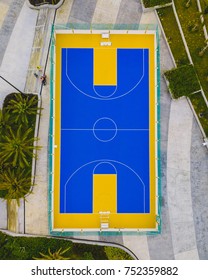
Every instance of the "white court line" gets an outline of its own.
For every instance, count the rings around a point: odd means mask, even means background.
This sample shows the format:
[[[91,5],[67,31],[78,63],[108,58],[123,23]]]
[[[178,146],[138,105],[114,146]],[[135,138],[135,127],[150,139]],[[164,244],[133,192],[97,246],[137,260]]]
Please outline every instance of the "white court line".
[[[111,163],[107,162],[101,162],[97,164],[94,168],[92,173],[94,174],[92,175],[96,174],[95,171],[97,167],[103,164],[108,164],[112,166],[114,170],[116,175],[118,174],[116,167]]]
[[[93,133],[96,139],[102,142],[108,142],[112,140],[116,137],[117,133],[118,132],[116,123],[110,118],[106,117],[102,117],[104,118],[100,118],[97,120],[96,121],[93,126]],[[96,128],[96,125],[100,123],[98,122],[103,122],[103,120],[106,121],[107,119],[108,123],[110,121],[114,126],[113,131],[112,129],[110,130],[114,132],[114,136],[113,134],[110,138],[106,139],[102,139],[98,136],[97,136],[95,132],[99,131],[99,128]],[[106,130],[108,131],[107,129],[103,130],[106,131]]]
[[[113,92],[107,96],[103,96],[97,92],[95,87],[96,87],[93,83],[93,89],[94,91],[97,95],[99,97],[102,99],[108,99],[112,97],[117,91],[118,87],[118,75],[117,66],[116,69],[116,84],[115,88]],[[118,56],[118,52],[116,50],[116,67],[118,64],[118,59],[117,61]],[[94,59],[94,55],[95,49],[93,49],[93,61]],[[93,78],[94,76],[94,63],[93,65]]]
[[[88,165],[101,162],[108,162],[117,163],[121,165],[126,167],[126,168],[130,170],[134,173],[141,183],[143,188],[143,205],[144,205],[143,209],[143,213],[145,213],[145,185],[143,181],[136,171],[127,165],[121,162],[114,160],[104,159],[100,159],[102,160],[97,160],[89,162],[83,165],[74,171],[69,177],[66,182],[64,186],[64,213],[68,213],[66,211],[67,198],[66,191],[67,186],[69,182],[76,173],[82,169],[82,168],[87,166]]]
[[[87,129],[79,128],[70,128],[64,129],[64,128],[60,130],[67,131],[95,131],[93,130],[100,131],[116,131],[114,130],[121,131],[149,131],[149,129],[121,129],[123,128],[119,129],[114,128],[116,129],[94,129],[88,128],[90,129],[86,128]]]
[[[112,174],[116,174],[116,198],[118,193],[117,191],[118,187],[117,177],[118,173],[116,168],[112,163],[106,162],[101,162],[97,164],[94,168],[92,172],[93,178],[93,184],[92,182],[93,186],[93,190],[92,194],[93,198],[92,205],[93,203],[93,214],[94,212],[94,200],[95,202],[94,195],[94,175],[96,174],[95,171],[97,167],[103,164],[108,164],[112,166],[115,172],[115,173]],[[117,212],[117,198],[116,200],[116,214]]]
[[[144,49],[142,49],[143,53],[142,64],[142,71],[143,71],[142,75],[136,84],[130,90],[119,96],[115,97],[102,97],[104,98],[98,97],[94,97],[78,88],[79,87],[75,85],[70,78],[68,74],[68,49],[66,49],[66,76],[69,81],[74,87],[75,88],[81,93],[91,98],[99,100],[112,100],[120,98],[132,92],[140,83],[143,79],[145,75],[145,71],[144,54]],[[97,95],[97,94],[94,88],[94,84],[93,87],[93,89],[95,94]],[[117,85],[116,88],[117,90]],[[115,94],[114,92],[113,95]]]

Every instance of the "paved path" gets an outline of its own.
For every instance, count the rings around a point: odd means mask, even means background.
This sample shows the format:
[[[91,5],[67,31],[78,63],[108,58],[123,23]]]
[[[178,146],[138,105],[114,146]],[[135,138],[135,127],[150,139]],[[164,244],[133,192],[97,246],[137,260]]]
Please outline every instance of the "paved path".
[[[128,247],[141,259],[208,259],[208,209],[207,205],[208,197],[208,150],[202,146],[203,138],[186,100],[172,101],[169,94],[163,77],[161,77],[161,131],[162,211],[162,234],[155,236],[130,236],[126,235],[116,236],[89,236],[89,239],[116,242]],[[54,14],[47,9],[37,12],[29,9],[23,4],[24,0],[1,0],[0,8],[2,12],[0,16],[0,61],[1,65],[0,71],[15,83],[23,91],[40,93],[40,82],[34,79],[33,73],[37,63],[45,66],[49,42],[50,26]],[[69,22],[90,23],[152,23],[158,21],[153,13],[142,14],[141,3],[134,0],[65,0],[63,6],[56,12],[56,24],[65,24]],[[44,109],[41,117],[39,138],[42,147],[37,165],[36,185],[34,189],[34,193],[27,198],[28,202],[25,206],[25,225],[26,233],[43,234],[48,234],[47,181],[47,156],[49,109],[49,87],[45,86],[42,91],[42,105]],[[161,73],[172,68],[173,64],[163,37],[161,37]],[[0,202],[0,227],[6,227],[6,205]],[[12,90],[1,82],[0,104],[2,104],[3,97]],[[16,67],[8,68],[12,60]],[[49,77],[49,64],[47,64],[46,72]],[[25,47],[24,52],[20,47]],[[14,9],[18,12],[14,15]],[[8,34],[4,31],[8,28]],[[24,45],[20,44],[24,39]],[[28,36],[22,37],[23,33]],[[12,49],[14,45],[18,47]]]
[[[1,10],[0,19],[0,28],[1,28],[4,21],[6,17],[7,13],[9,9],[9,7],[8,2],[7,4],[4,0],[4,2],[1,2],[0,5],[0,12]]]
[[[208,209],[207,205],[208,199],[208,171],[207,173],[208,167],[208,150],[202,146],[202,136],[198,124],[195,119],[193,119],[192,130],[192,137],[190,153],[191,169],[190,178],[191,176],[191,183],[192,205],[193,213],[195,228],[196,241],[198,250],[199,258],[202,259],[208,259]]]
[[[198,255],[196,243],[195,231],[193,217],[191,193],[190,168],[190,158],[191,138],[193,114],[186,99],[185,98],[180,100],[172,102],[171,107],[169,123],[168,144],[167,167],[168,202],[171,224],[172,239],[175,258],[178,259],[198,259]]]
[[[42,147],[38,154],[38,159],[36,163],[36,171],[35,184],[33,188],[33,193],[27,197],[27,200],[25,204],[25,233],[45,235],[49,234],[48,215],[48,142],[49,124],[50,102],[50,83],[49,79],[50,75],[50,64],[48,60],[46,71],[47,81],[47,85],[41,89],[40,79],[35,79],[33,74],[36,69],[37,65],[41,65],[43,72],[48,58],[49,45],[50,43],[51,28],[55,15],[55,11],[52,9],[41,9],[38,15],[35,31],[34,41],[31,56],[26,87],[26,92],[37,92],[41,101],[41,108],[43,108],[40,119],[39,130],[39,138],[38,145]]]
[[[17,20],[19,16],[19,14],[25,1],[26,0],[20,0],[16,1],[12,0],[1,0],[0,15],[0,43],[1,41],[0,48],[0,65],[9,41],[14,27]]]
[[[30,56],[33,42],[36,23],[38,13],[34,10],[30,9],[25,3],[19,15],[12,32],[6,49],[4,55],[1,65],[0,70],[0,75],[9,81],[14,85],[21,91],[24,92]],[[0,78],[0,87],[1,91],[0,106],[1,108],[5,96],[9,93],[16,91],[9,85],[4,81]]]

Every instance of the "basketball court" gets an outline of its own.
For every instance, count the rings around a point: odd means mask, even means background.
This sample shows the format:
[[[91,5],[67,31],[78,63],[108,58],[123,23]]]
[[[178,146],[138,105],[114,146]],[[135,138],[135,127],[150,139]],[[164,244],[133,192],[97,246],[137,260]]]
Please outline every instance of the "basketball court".
[[[158,231],[158,153],[157,124],[158,120],[157,109],[157,66],[156,53],[157,45],[155,32],[128,31],[119,31],[113,30],[107,31],[57,30],[54,34],[55,41],[54,64],[53,117],[52,166],[52,231]]]

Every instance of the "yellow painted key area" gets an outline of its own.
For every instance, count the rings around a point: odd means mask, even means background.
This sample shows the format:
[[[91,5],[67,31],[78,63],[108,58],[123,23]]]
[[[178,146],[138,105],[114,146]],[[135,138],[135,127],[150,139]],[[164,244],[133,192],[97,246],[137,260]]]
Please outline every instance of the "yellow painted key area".
[[[94,51],[94,85],[116,85],[117,83],[117,54],[116,49],[109,49],[105,47],[101,48],[95,48]]]
[[[54,62],[55,60],[54,79],[55,83],[54,90],[54,143],[56,146],[53,151],[53,189],[52,187],[53,194],[52,231],[85,231],[89,230],[100,231],[100,216],[99,211],[110,211],[110,230],[135,230],[139,229],[145,231],[151,231],[157,229],[156,215],[158,214],[157,209],[157,152],[156,148],[157,136],[156,124],[157,120],[156,105],[156,79],[155,72],[156,66],[155,51],[156,47],[155,38],[156,34],[110,34],[111,46],[106,46],[100,51],[101,34],[76,34],[71,32],[64,34],[65,31],[55,33],[55,53]],[[150,176],[149,180],[150,192],[150,213],[142,214],[125,214],[116,212],[116,203],[114,203],[116,199],[116,177],[115,173],[111,178],[107,175],[94,174],[93,185],[95,191],[92,200],[94,212],[87,214],[80,214],[60,213],[60,177],[61,137],[61,52],[62,48],[93,48],[95,53],[94,65],[95,69],[94,76],[94,83],[98,85],[112,85],[116,84],[116,71],[116,52],[117,48],[145,48],[149,49],[149,135],[149,172]],[[105,190],[101,187],[104,185],[108,187]],[[109,71],[110,75],[104,75]],[[102,67],[98,68],[101,63]],[[74,198],[79,201],[78,197]]]
[[[112,213],[116,213],[117,211],[117,175],[115,174],[94,174],[93,177],[93,213],[106,212],[110,211]]]

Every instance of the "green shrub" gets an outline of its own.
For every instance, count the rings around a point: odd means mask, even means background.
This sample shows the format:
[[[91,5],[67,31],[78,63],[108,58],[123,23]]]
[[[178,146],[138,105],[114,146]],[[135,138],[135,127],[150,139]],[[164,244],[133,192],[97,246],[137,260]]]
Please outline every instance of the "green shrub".
[[[39,6],[45,4],[50,4],[55,5],[61,1],[59,0],[29,0],[30,4],[34,6]]]
[[[10,114],[11,115],[11,119],[14,119],[13,115],[16,116],[18,112],[19,111],[15,110],[15,105],[12,110],[12,106],[13,102],[18,103],[19,101],[19,104],[21,100],[27,102],[29,106],[26,108],[25,109],[23,113],[26,113],[27,115],[27,121],[25,122],[23,121],[22,123],[27,126],[29,127],[34,126],[36,118],[36,114],[40,114],[40,112],[41,108],[37,108],[38,102],[38,96],[33,94],[12,93],[11,93],[6,96],[3,103],[3,108],[5,112]],[[16,129],[19,125],[17,124],[13,121],[12,128]],[[20,110],[23,111],[20,105]],[[29,108],[30,112],[28,114],[28,110]]]
[[[162,5],[163,5],[173,2],[170,0],[143,0],[144,6],[147,7],[152,7]]]
[[[67,251],[71,250],[71,247],[69,247],[63,250],[61,249],[63,248],[60,248],[56,251],[51,251],[50,247],[49,249],[48,247],[48,253],[46,254],[41,253],[43,252],[39,252],[39,255],[41,255],[37,257],[33,257],[33,259],[38,260],[68,260],[72,259],[68,256],[66,256]]]
[[[111,247],[107,247],[95,245],[81,244],[77,243],[73,243],[69,240],[63,239],[39,237],[15,237],[9,236],[5,234],[0,231],[0,260],[31,260],[35,257],[40,257],[40,253],[47,256],[50,252],[55,253],[53,252],[65,251],[64,256],[66,258],[74,260],[98,260],[117,259],[115,260],[123,259],[127,260],[132,259],[128,254],[120,249]]]
[[[96,245],[92,245],[84,244],[75,243],[73,246],[73,251],[75,255],[78,255],[82,258],[80,259],[85,259],[86,255],[86,251],[87,253],[91,252],[91,256],[93,259],[100,260],[106,260],[107,258],[106,254],[103,248],[101,251],[100,246]]]
[[[204,14],[208,14],[208,6],[206,6],[204,10]]]
[[[178,98],[184,96],[188,96],[193,93],[200,90],[200,85],[194,69],[193,65],[185,65],[180,67],[166,72],[165,76],[169,83],[169,88],[173,97],[177,99]]]
[[[133,258],[127,253],[119,248],[113,247],[105,247],[105,252],[109,260],[133,260]]]

